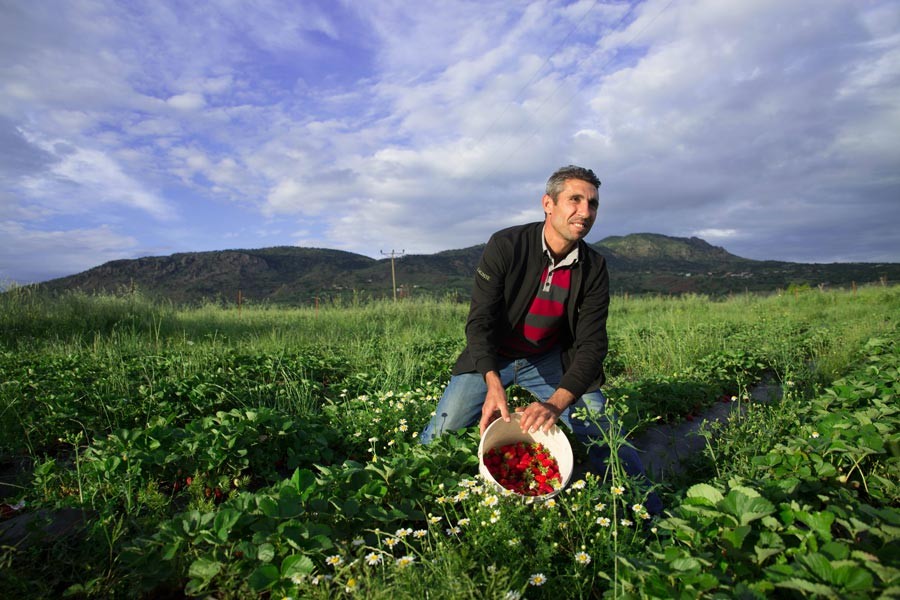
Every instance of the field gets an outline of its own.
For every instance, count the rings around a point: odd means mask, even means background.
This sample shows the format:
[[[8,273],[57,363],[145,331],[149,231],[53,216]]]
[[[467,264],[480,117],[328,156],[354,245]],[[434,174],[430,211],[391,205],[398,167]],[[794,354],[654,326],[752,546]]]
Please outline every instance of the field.
[[[477,431],[462,431],[422,447],[415,438],[433,411],[462,342],[467,305],[415,299],[317,308],[180,308],[135,297],[69,295],[51,300],[20,288],[0,296],[0,593],[1,597],[284,598],[893,598],[900,597],[898,380],[900,288],[875,286],[851,291],[804,290],[761,296],[614,299],[611,307],[607,394],[614,423],[606,442],[614,446],[655,423],[693,419],[722,399],[742,406],[728,422],[699,429],[707,444],[684,473],[655,483],[665,514],[651,517],[643,507],[647,490],[625,476],[615,463],[605,480],[587,473],[549,502],[530,503],[497,493],[478,480]],[[780,388],[778,400],[753,402],[747,391],[762,380]],[[511,403],[528,402],[520,390],[512,389]]]

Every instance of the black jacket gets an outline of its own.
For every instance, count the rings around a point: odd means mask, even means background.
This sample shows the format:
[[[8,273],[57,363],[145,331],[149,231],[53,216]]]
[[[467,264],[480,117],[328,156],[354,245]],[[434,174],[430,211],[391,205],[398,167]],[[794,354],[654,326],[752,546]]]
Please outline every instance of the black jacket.
[[[486,245],[476,271],[469,314],[466,325],[467,345],[453,367],[453,374],[472,372],[486,373],[497,368],[499,343],[525,315],[539,287],[542,271],[550,261],[543,252],[542,237],[544,223],[540,222],[508,228],[495,233]],[[605,380],[602,364],[608,350],[607,321],[609,302],[609,278],[605,258],[581,240],[579,246],[579,259],[572,268],[571,285],[566,310],[568,327],[559,332],[564,373],[559,386],[579,397],[589,391],[595,391]]]

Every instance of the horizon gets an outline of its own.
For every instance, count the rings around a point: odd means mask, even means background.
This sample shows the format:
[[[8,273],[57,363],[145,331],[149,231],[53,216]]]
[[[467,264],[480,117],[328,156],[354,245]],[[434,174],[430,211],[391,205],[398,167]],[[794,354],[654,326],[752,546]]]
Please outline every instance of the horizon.
[[[393,3],[259,1],[252,6],[163,2],[146,5],[100,0],[12,4],[3,9],[0,72],[0,282],[35,283],[79,273],[107,262],[184,253],[291,246],[341,250],[377,259],[389,249],[423,256],[483,244],[497,229],[542,218],[540,201],[548,175],[564,164],[591,167],[600,177],[600,210],[588,243],[639,231],[684,238],[696,237],[742,258],[814,264],[900,262],[900,135],[900,24],[900,6],[889,0],[801,0],[790,2],[535,0],[522,3],[465,0],[434,6],[403,0]]]
[[[371,259],[376,262],[391,261],[390,255],[384,255],[375,257],[340,249],[333,248],[289,245],[278,245],[280,246],[246,247],[241,248],[237,247],[198,251],[183,251],[165,255],[149,255],[123,259],[112,259],[103,263],[89,267],[83,271],[67,274],[54,279],[76,276],[96,268],[102,267],[111,262],[169,258],[176,254],[186,254],[232,252],[253,252],[279,248],[295,248],[301,250],[312,250],[345,252]],[[720,249],[737,258],[762,262],[786,262],[791,264],[812,265],[857,264],[899,264],[894,261],[869,261],[825,263],[785,261],[778,261],[774,259],[749,259],[735,254],[721,246],[711,244],[706,240],[695,237],[691,238],[685,237],[669,236],[648,232],[641,232],[614,236],[607,236],[599,240],[587,243],[594,246],[601,245],[603,241],[611,237],[622,238],[633,236],[661,236],[669,239],[682,240],[698,239],[716,249]],[[468,246],[457,248],[448,248],[429,253],[405,253],[394,258],[399,261],[406,257],[417,256],[429,256],[446,252],[460,251],[486,245],[482,242]],[[10,282],[0,282],[0,291],[6,288]],[[19,285],[12,281],[13,287]]]

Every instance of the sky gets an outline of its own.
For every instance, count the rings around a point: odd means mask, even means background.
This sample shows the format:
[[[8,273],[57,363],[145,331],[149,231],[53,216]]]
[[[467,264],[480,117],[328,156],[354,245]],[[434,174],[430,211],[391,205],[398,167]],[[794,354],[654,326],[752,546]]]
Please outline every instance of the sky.
[[[900,262],[900,4],[894,0],[674,0],[617,1],[225,0],[207,2],[82,0],[0,0],[0,284],[26,284],[80,272],[111,260],[199,251],[291,245],[344,250],[380,259],[388,253],[427,254],[481,244],[499,228],[544,219],[540,203],[549,174],[568,163],[592,168],[602,181],[598,219],[587,240],[644,232],[697,237],[745,258],[814,262]]]

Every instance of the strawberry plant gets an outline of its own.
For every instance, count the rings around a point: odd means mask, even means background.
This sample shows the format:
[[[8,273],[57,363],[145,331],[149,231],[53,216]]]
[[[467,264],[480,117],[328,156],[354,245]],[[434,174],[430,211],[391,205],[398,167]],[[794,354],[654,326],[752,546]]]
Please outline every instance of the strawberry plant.
[[[853,547],[853,541],[832,534],[835,515],[827,510],[817,511],[794,502],[776,505],[751,487],[736,482],[723,489],[706,484],[695,485],[687,491],[685,501],[674,511],[672,517],[661,520],[659,526],[669,543],[653,543],[650,550],[654,560],[639,564],[623,558],[626,569],[618,590],[625,598],[638,597],[669,598],[695,593],[763,598],[788,589],[839,598],[868,598],[879,578],[883,586],[900,583],[900,570],[885,567],[878,556]]]
[[[727,421],[703,431],[708,449],[681,475],[651,485],[624,477],[614,452],[607,480],[580,474],[551,501],[508,495],[478,480],[477,429],[454,432],[422,447],[416,435],[431,416],[463,339],[465,307],[415,302],[313,311],[246,308],[239,319],[225,308],[163,309],[82,297],[33,322],[13,322],[0,341],[0,491],[9,510],[0,521],[0,593],[5,597],[383,597],[639,597],[643,598],[890,597],[900,586],[896,549],[898,540],[897,331],[898,291],[889,287],[850,295],[811,292],[797,297],[743,297],[716,303],[703,298],[614,299],[610,325],[608,428],[602,443],[618,447],[655,417],[687,418],[724,395],[737,395],[762,376],[780,381],[782,395],[769,403],[751,403]],[[62,514],[80,517],[71,534],[40,531]],[[652,517],[646,509],[650,489],[665,490],[664,513]],[[27,520],[33,523],[20,543],[5,535]]]
[[[622,383],[609,386],[606,390],[606,395],[613,404],[627,402],[629,409],[625,416],[626,424],[629,429],[635,428],[639,430],[658,417],[664,422],[678,422],[697,415],[725,392],[721,384],[679,376],[645,378],[639,381]]]

